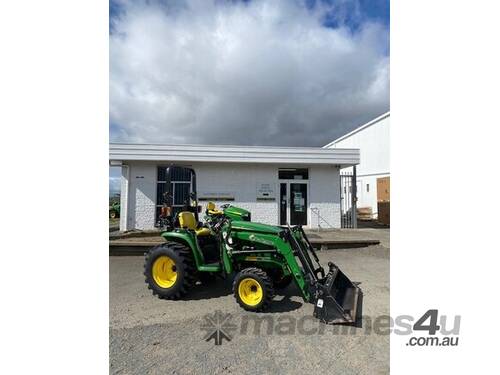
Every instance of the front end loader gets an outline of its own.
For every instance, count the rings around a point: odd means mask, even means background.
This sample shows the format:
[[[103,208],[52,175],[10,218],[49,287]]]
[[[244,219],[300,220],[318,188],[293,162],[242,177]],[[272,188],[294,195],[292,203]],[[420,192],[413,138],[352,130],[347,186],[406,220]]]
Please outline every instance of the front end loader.
[[[204,224],[198,220],[198,214],[201,210],[197,204],[196,183],[182,209],[174,215],[168,190],[160,219],[164,230],[161,235],[165,238],[165,243],[151,249],[145,256],[144,274],[149,288],[160,298],[169,299],[178,299],[183,297],[199,279],[203,283],[213,275],[233,279],[233,293],[238,304],[247,311],[265,311],[272,302],[276,289],[284,288],[293,282],[299,290],[304,301],[315,304],[314,316],[326,323],[355,323],[361,291],[357,283],[353,283],[334,263],[329,262],[327,271],[321,266],[317,255],[301,226],[275,226],[252,222],[249,211],[229,205],[217,209],[211,201],[206,207]],[[194,170],[190,169],[192,180],[196,181]],[[171,166],[169,170],[183,167]]]

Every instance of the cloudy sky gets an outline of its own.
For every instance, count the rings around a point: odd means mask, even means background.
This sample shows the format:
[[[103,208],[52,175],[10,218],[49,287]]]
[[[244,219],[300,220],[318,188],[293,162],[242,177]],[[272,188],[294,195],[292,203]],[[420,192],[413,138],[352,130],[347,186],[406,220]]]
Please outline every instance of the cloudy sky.
[[[135,142],[189,144],[220,144],[298,146],[321,146],[361,124],[389,110],[389,0],[334,0],[324,1],[288,0],[214,1],[200,0],[172,1],[110,0],[110,142]]]

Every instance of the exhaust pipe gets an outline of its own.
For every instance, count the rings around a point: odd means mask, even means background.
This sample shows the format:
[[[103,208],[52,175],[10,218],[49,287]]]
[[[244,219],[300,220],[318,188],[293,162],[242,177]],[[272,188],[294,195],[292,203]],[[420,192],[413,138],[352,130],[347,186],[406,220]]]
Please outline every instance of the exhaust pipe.
[[[329,272],[325,277],[317,281],[315,295],[313,301],[315,305],[314,312],[314,316],[324,323],[331,324],[336,324],[340,323],[351,324],[356,323],[358,303],[362,293],[357,283],[353,283],[334,263],[328,262]]]

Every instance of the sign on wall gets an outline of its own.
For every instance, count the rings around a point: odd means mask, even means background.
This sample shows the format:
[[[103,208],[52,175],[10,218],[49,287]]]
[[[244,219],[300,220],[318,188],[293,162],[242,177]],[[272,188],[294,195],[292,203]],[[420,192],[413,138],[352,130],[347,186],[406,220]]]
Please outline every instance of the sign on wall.
[[[257,183],[257,194],[256,192],[257,201],[274,201],[275,199],[275,185],[272,183]]]
[[[298,212],[304,212],[305,200],[303,197],[301,192],[293,192],[293,203],[295,207],[295,211]]]
[[[234,201],[235,199],[235,194],[232,192],[209,192],[203,191],[198,194],[198,200],[201,201]]]

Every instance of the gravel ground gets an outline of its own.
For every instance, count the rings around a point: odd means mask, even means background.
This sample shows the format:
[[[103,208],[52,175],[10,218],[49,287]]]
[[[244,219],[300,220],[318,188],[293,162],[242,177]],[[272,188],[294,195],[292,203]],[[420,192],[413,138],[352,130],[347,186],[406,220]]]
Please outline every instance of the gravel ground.
[[[304,302],[293,284],[276,296],[270,312],[258,314],[247,313],[236,304],[231,289],[231,281],[218,280],[207,286],[197,285],[185,299],[180,301],[165,301],[152,296],[145,283],[142,273],[143,259],[136,256],[110,257],[110,372],[114,374],[218,374],[317,373],[324,372],[342,374],[389,374],[389,336],[375,333],[370,321],[379,316],[389,314],[389,248],[382,246],[372,246],[364,248],[322,251],[319,255],[323,265],[331,259],[354,281],[359,281],[364,294],[362,312],[365,317],[361,328],[345,328],[323,324],[312,318],[313,306]],[[227,321],[234,323],[234,329],[226,329],[232,340],[222,340],[222,345],[215,345],[214,340],[204,341],[205,332],[201,328],[207,314],[213,315],[217,311],[230,315]],[[388,244],[389,230],[379,232],[382,237],[382,244]],[[263,319],[260,331],[255,332],[255,317]],[[249,324],[245,331],[245,320]]]

